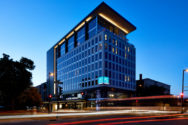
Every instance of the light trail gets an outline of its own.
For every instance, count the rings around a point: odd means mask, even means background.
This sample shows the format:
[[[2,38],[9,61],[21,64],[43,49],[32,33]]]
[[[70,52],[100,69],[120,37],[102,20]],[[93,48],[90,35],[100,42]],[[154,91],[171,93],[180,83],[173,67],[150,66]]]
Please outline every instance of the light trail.
[[[173,118],[171,119],[158,119],[144,120],[130,121],[116,122],[111,123],[107,123],[105,124],[112,125],[123,124],[136,123],[149,122],[155,122],[168,121],[182,120],[188,120],[188,118]],[[99,123],[101,124],[96,124],[99,125],[104,125],[104,123]]]
[[[105,99],[100,101],[120,101],[133,100],[141,100],[154,99],[167,99],[171,98],[178,99],[178,96],[170,95],[162,95],[158,96],[153,96],[139,97],[135,97],[127,98],[113,99]]]
[[[104,119],[90,120],[81,121],[69,122],[64,123],[50,124],[51,125],[68,125],[83,124],[90,123],[101,122],[108,121],[121,120],[125,120],[140,119],[155,118],[163,117],[178,116],[182,115],[182,114],[172,114],[174,115],[166,115],[152,116],[137,117],[133,117],[119,118],[109,118],[111,119],[108,118]],[[185,115],[187,114],[183,114],[184,115]]]
[[[136,114],[144,114],[157,113],[155,114],[160,113],[179,113],[175,111],[164,111],[148,110],[116,110],[114,111],[101,111],[97,112],[81,113],[75,113],[59,114],[48,114],[32,115],[14,115],[4,116],[0,116],[0,119],[12,119],[27,118],[36,118],[49,117],[64,116],[85,116],[100,115],[118,114],[123,114],[127,113]]]

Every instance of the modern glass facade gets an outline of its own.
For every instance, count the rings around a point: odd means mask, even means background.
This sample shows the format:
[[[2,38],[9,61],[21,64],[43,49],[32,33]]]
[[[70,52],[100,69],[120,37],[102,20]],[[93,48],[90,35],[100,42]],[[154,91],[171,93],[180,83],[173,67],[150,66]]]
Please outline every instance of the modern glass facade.
[[[104,18],[98,14],[90,16],[89,20],[87,19],[81,23],[79,28],[72,31],[68,38],[66,37],[64,38],[48,51],[48,53],[52,53],[54,49],[54,58],[49,56],[53,54],[47,54],[47,74],[50,72],[48,72],[53,66],[54,77],[54,81],[59,81],[63,83],[61,86],[63,88],[62,92],[64,96],[78,94],[84,92],[92,95],[95,90],[99,90],[104,91],[100,88],[111,88],[121,90],[125,92],[130,91],[130,92],[135,91],[136,86],[135,77],[135,67],[136,63],[135,56],[135,47],[129,43],[126,37],[127,33],[126,33],[119,27],[110,22],[111,21]],[[96,92],[93,96],[87,96],[90,98],[96,98]],[[107,94],[103,94],[102,98],[106,98],[109,96]],[[50,61],[54,62],[51,65]],[[105,81],[104,84],[100,82]],[[53,89],[55,92],[55,88],[50,88]]]

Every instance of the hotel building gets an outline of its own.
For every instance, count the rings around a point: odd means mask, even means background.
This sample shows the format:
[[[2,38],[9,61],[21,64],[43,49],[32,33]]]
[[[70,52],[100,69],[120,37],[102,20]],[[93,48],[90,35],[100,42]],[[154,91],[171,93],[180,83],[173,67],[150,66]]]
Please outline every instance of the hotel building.
[[[96,106],[95,105],[96,100],[100,100],[108,98],[123,98],[130,97],[135,91],[136,87],[135,74],[136,70],[135,68],[136,64],[135,49],[134,45],[130,43],[126,37],[130,33],[137,28],[132,24],[110,7],[103,2],[97,7],[68,33],[53,46],[48,50],[47,55],[47,82],[48,94],[55,95],[59,93],[62,93],[60,101],[61,100],[66,102],[71,101],[79,102],[81,100],[85,100],[90,101],[90,105]],[[63,89],[56,89],[60,87]]]

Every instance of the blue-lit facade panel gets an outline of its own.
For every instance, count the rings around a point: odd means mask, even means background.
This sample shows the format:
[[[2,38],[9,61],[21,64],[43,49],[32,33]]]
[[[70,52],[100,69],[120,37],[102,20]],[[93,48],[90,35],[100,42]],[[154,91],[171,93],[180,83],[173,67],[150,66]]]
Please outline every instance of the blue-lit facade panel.
[[[101,77],[108,77],[109,83],[107,84],[111,87],[119,88],[121,89],[134,91],[136,86],[135,81],[135,50],[134,46],[128,43],[126,39],[121,39],[123,38],[119,37],[107,30],[99,33],[90,39],[86,40],[86,41],[62,56],[57,59],[57,80],[63,81],[63,91],[64,93],[73,91],[72,92],[86,89],[91,88],[99,87],[98,78]]]
[[[81,44],[67,53],[63,55],[57,59],[57,80],[59,80],[64,83],[63,84],[63,92],[65,93],[70,91],[81,90],[92,87],[96,87],[98,84],[98,77],[103,75],[102,64],[103,63],[102,58],[103,49],[102,44],[103,44],[102,40],[103,34],[102,32]]]
[[[110,85],[115,86],[113,87],[121,88],[129,90],[135,90],[136,86],[135,76],[136,70],[135,71],[136,66],[135,53],[135,47],[131,44],[127,42],[127,40],[120,37],[119,37],[113,33],[108,31],[108,32],[103,33],[105,34],[104,46],[104,76],[105,76],[109,77],[110,81]]]
[[[55,74],[57,80],[64,84],[59,85],[63,88],[62,91],[63,95],[73,94],[77,94],[83,91],[87,91],[91,98],[95,98],[97,96],[93,96],[96,90],[103,87],[117,89],[116,91],[123,90],[122,94],[128,91],[132,92],[135,91],[136,86],[135,77],[136,69],[135,71],[136,62],[135,57],[136,53],[135,48],[132,44],[130,44],[126,38],[126,34],[118,28],[99,16],[95,16],[89,22],[85,22],[83,26],[72,34],[69,38],[65,38],[64,42],[56,47],[55,51],[56,55],[54,61],[54,48],[50,49],[47,54],[47,74],[50,72],[54,72],[54,67],[55,65],[56,76]],[[108,97],[107,93],[111,92],[111,90],[105,94],[103,94],[103,97]],[[54,86],[50,84],[52,92],[54,90]],[[53,83],[53,81],[50,82]]]

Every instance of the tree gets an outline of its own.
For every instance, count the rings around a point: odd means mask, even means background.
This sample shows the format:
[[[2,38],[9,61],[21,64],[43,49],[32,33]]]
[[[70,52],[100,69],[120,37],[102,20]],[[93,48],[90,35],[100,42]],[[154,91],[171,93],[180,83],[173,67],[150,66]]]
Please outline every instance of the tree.
[[[18,99],[17,104],[19,109],[23,109],[27,107],[26,106],[32,107],[35,106],[40,106],[42,103],[41,95],[39,93],[37,89],[38,88],[31,87],[27,89],[18,97]]]
[[[32,74],[33,73],[29,72],[35,68],[34,63],[32,60],[22,57],[19,62],[9,58],[9,55],[5,54],[3,54],[3,58],[0,58],[0,90],[2,97],[2,105],[6,106],[8,108],[12,107],[13,108],[14,108],[16,99],[25,89],[29,88],[32,84],[31,80],[32,76]]]

